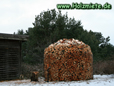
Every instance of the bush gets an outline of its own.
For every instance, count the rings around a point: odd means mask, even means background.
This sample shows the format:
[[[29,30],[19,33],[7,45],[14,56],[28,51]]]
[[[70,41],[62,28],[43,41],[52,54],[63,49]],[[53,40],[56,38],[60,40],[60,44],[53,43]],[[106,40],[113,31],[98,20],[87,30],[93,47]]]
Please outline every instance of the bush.
[[[44,64],[39,64],[31,65],[26,63],[22,63],[21,66],[22,70],[22,74],[24,77],[24,79],[30,79],[31,75],[31,72],[34,71],[38,71],[39,72],[39,76],[44,76],[43,65]]]
[[[101,61],[94,63],[93,68],[93,73],[96,74],[114,74],[114,60],[111,60],[107,61]]]

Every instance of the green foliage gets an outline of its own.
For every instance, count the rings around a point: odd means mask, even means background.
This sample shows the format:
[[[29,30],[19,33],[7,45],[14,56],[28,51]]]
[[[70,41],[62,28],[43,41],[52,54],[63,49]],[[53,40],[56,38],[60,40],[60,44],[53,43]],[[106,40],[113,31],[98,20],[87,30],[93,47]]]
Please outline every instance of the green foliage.
[[[23,29],[22,29],[18,30],[18,32],[16,34],[21,35],[25,34],[24,33]],[[15,34],[15,32],[13,33]]]
[[[25,33],[23,30],[18,30],[17,34],[24,34],[29,35],[29,38],[27,42],[22,44],[23,60],[25,62],[33,64],[36,63],[42,63],[44,58],[44,49],[50,45],[50,44],[55,42],[60,39],[67,38],[67,39],[74,38],[84,42],[85,43],[89,45],[90,45],[91,49],[93,53],[93,57],[94,61],[102,60],[106,59],[110,56],[114,55],[114,46],[109,43],[110,39],[110,37],[104,38],[100,32],[94,32],[90,30],[91,31],[84,30],[82,24],[81,26],[81,21],[76,21],[75,18],[68,18],[68,17],[67,13],[63,15],[62,15],[61,11],[57,12],[56,11],[54,8],[53,10],[49,10],[44,12],[41,12],[39,16],[38,14],[35,18],[35,22],[33,23],[34,27],[32,28],[28,28]]]

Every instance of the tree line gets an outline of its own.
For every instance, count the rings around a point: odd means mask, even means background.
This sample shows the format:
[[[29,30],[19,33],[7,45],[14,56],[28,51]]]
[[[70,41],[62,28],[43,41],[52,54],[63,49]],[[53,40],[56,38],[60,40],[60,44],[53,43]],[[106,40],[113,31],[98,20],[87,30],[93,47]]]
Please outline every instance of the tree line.
[[[109,43],[110,39],[110,37],[109,36],[105,38],[102,34],[101,32],[93,32],[92,30],[88,31],[84,29],[81,23],[81,21],[76,21],[75,18],[68,18],[68,14],[62,14],[61,11],[58,11],[58,12],[54,9],[50,10],[49,10],[41,12],[40,14],[35,17],[35,22],[34,20],[33,26],[32,28],[28,28],[28,30],[24,31],[23,30],[23,29],[18,30],[15,34],[24,35],[29,35],[29,37],[28,41],[23,43],[22,46],[22,53],[23,61],[27,63],[33,64],[38,63],[43,63],[44,55],[44,49],[50,45],[50,44],[55,42],[59,40],[60,39],[66,38],[68,39],[72,38],[77,39],[84,42],[84,43],[89,45],[91,48],[93,55],[93,57],[94,61],[105,60],[110,59],[110,60],[114,58],[114,47],[113,45]],[[113,58],[111,58],[112,56]]]

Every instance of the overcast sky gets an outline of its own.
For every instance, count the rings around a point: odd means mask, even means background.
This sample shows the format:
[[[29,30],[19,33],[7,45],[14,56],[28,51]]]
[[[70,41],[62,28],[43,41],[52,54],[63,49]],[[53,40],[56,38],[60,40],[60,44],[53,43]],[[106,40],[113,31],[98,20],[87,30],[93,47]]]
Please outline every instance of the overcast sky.
[[[89,31],[90,30],[94,31],[95,32],[100,32],[102,33],[104,37],[110,36],[110,43],[114,45],[114,33],[113,35],[114,29],[114,7],[113,9],[114,4],[114,0],[0,0],[0,33],[11,33],[17,32],[18,29],[23,29],[24,31],[28,29],[29,27],[33,27],[32,23],[33,23],[35,19],[35,15],[39,15],[41,13],[39,12],[50,10],[55,8],[57,11],[56,5],[59,4],[72,4],[72,2],[76,2],[80,3],[80,2],[89,4],[90,2],[94,4],[96,3],[104,5],[102,4],[105,4],[107,2],[112,5],[112,9],[110,10],[75,10],[77,9],[69,10],[62,10],[62,12],[63,14],[67,12],[68,12],[68,16],[72,18],[74,17],[77,20],[81,20],[82,24],[84,28],[85,29]]]

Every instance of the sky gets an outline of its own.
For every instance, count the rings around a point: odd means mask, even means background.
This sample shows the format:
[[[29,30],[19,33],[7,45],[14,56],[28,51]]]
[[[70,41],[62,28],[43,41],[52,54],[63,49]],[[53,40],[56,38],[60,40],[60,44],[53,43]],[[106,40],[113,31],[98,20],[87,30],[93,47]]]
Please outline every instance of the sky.
[[[113,9],[114,4],[114,0],[46,0],[48,1],[44,0],[0,0],[0,33],[7,33],[12,34],[20,29],[26,30],[30,27],[33,27],[32,23],[35,21],[35,16],[40,14],[43,11],[51,10],[52,9],[56,9],[57,12],[58,10],[56,6],[58,4],[72,4],[73,2],[76,3],[76,2],[78,3],[82,2],[83,4],[86,3],[88,4],[91,3],[95,4],[96,3],[103,5],[107,2],[112,5],[112,9],[110,10],[79,10],[75,9],[71,10],[72,9],[66,10],[61,10],[62,12],[62,14],[68,13],[68,17],[71,18],[73,18],[74,17],[77,21],[80,20],[84,29],[89,30],[87,31],[92,30],[94,32],[101,32],[104,37],[110,36],[110,43],[114,45],[114,33],[113,35],[114,29],[114,25],[113,27],[114,21],[114,7]]]

